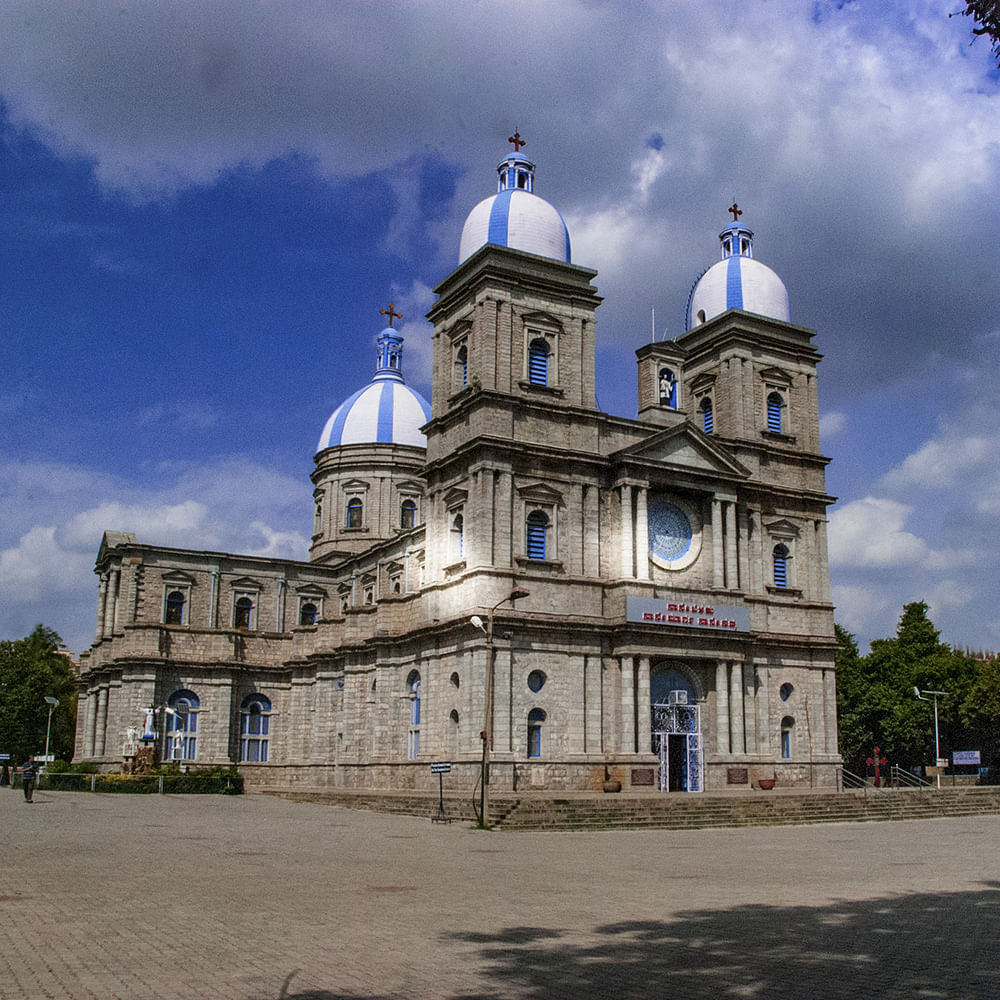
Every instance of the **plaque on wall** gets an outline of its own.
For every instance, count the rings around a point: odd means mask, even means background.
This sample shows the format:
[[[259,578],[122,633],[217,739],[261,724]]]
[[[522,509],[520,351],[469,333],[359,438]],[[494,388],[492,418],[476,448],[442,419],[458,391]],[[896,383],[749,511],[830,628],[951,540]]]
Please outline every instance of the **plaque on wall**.
[[[655,783],[655,770],[652,768],[633,768],[631,771],[631,785],[634,787],[640,787],[645,786],[652,787]]]
[[[744,785],[748,783],[748,768],[742,767],[731,767],[727,769],[727,785]]]

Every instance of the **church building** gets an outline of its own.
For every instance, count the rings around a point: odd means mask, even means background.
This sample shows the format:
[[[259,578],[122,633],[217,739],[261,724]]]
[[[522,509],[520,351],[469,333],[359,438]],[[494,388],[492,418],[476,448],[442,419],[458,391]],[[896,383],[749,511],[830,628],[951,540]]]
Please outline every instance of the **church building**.
[[[396,311],[388,306],[372,379],[337,408],[322,429],[315,458],[311,549],[306,562],[148,545],[127,530],[107,530],[98,549],[97,638],[82,658],[75,758],[116,769],[144,741],[162,759],[197,767],[236,764],[249,785],[433,790],[432,762],[449,761],[451,787],[475,787],[487,754],[491,789],[600,790],[609,779],[652,794],[755,786],[762,778],[804,787],[835,786],[838,757],[833,624],[826,539],[825,458],[820,450],[814,331],[792,324],[785,285],[754,253],[753,234],[735,203],[720,237],[720,258],[694,283],[682,336],[637,350],[637,418],[601,413],[595,395],[596,271],[571,261],[570,236],[561,214],[535,192],[535,170],[515,132],[514,150],[499,163],[496,192],[471,209],[461,235],[458,265],[435,289],[431,404],[407,385]]]

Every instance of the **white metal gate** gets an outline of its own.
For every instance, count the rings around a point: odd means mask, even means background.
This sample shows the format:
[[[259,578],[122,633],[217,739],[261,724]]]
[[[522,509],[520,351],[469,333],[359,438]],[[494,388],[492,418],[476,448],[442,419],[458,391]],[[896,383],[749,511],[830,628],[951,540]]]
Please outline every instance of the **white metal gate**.
[[[653,704],[652,709],[652,750],[659,755],[659,786],[661,791],[679,790],[691,792],[703,791],[703,761],[699,706],[680,703],[680,699],[674,700],[678,692],[671,692],[671,704]],[[673,790],[670,783],[672,774],[674,779]]]

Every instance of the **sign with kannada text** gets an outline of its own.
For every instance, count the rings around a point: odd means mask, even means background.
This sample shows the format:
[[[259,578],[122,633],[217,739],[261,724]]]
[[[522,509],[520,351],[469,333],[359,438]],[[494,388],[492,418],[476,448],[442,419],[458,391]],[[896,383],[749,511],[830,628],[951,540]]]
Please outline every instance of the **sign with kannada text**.
[[[953,751],[952,756],[952,762],[953,766],[964,765],[981,765],[981,752],[977,750],[975,751]]]
[[[747,608],[680,601],[627,597],[626,618],[631,622],[659,625],[670,627],[686,627],[735,632],[750,632],[750,616]]]

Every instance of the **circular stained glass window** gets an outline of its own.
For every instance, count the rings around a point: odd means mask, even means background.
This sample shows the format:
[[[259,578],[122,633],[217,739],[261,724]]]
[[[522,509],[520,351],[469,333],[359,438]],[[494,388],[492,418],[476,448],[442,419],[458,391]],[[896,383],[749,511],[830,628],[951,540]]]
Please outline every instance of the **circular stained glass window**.
[[[664,569],[674,571],[686,568],[695,562],[701,550],[701,521],[695,508],[680,500],[662,497],[650,498],[648,505],[648,531],[650,559]]]
[[[688,550],[691,544],[692,530],[688,517],[679,507],[667,502],[653,501],[649,507],[649,530],[651,551],[662,559],[671,562],[681,558]]]

